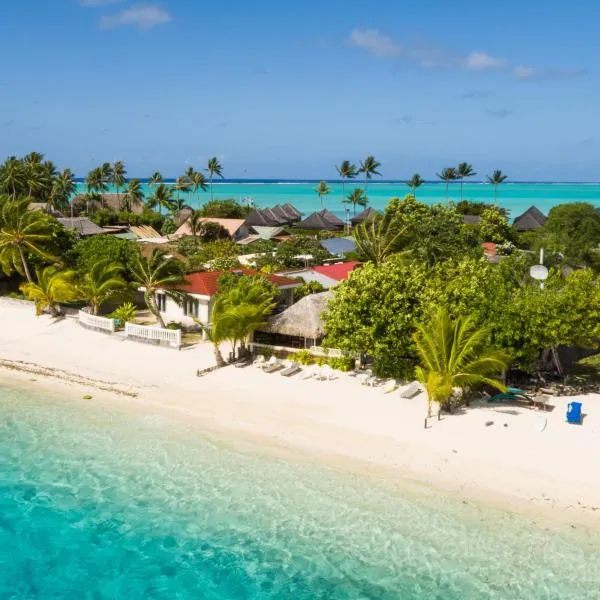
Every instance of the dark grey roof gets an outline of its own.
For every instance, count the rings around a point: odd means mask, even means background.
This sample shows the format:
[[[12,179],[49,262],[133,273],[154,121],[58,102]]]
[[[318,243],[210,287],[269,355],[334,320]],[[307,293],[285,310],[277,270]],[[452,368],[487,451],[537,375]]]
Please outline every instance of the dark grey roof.
[[[351,223],[354,225],[360,224],[367,219],[379,213],[371,207],[368,207],[360,213],[356,215],[351,219]]]
[[[106,234],[106,231],[85,217],[79,217],[69,218],[65,217],[56,219],[65,229],[74,231],[77,234],[84,237],[93,235]]]
[[[304,215],[292,205],[289,203],[283,204],[283,208],[290,213],[293,214],[299,219]]]
[[[273,223],[264,215],[262,211],[256,209],[250,212],[246,218],[246,224],[250,226],[259,226],[270,227],[279,225],[277,223]]]
[[[462,215],[462,219],[464,224],[479,224],[482,218],[478,215],[469,215],[465,214],[467,215]]]
[[[300,217],[296,213],[292,206],[286,205],[277,205],[271,209],[273,213],[285,220],[285,224],[290,224],[298,221]]]
[[[527,211],[515,218],[513,224],[517,231],[529,231],[542,228],[548,218],[535,206],[531,206]]]
[[[303,229],[328,230],[333,230],[342,229],[345,223],[332,213],[326,209],[324,209],[318,212],[314,212],[298,224],[299,227]]]

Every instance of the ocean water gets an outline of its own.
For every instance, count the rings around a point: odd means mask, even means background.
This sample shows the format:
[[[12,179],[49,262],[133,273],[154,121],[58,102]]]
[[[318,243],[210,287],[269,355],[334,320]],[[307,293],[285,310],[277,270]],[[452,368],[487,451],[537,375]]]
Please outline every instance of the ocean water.
[[[554,183],[505,183],[498,187],[496,203],[508,210],[512,219],[534,205],[546,214],[555,205],[567,202],[584,201],[600,206],[600,184]],[[319,198],[314,190],[317,182],[292,182],[258,181],[246,182],[233,180],[225,182],[215,182],[213,186],[213,196],[218,199],[234,198],[239,201],[251,198],[256,206],[267,207],[289,202],[306,214],[322,208]],[[369,204],[377,209],[383,209],[391,197],[402,197],[411,191],[404,182],[381,182],[373,181],[368,184]],[[492,186],[481,183],[465,183],[463,189],[463,198],[475,201],[494,202],[494,190]],[[445,185],[441,183],[426,183],[417,190],[418,199],[431,204],[447,201]],[[340,183],[330,183],[331,193],[324,200],[326,207],[339,216],[344,216],[344,207],[342,203],[342,188]],[[210,192],[201,192],[199,196],[193,193],[180,195],[192,206],[196,207],[210,199]],[[450,184],[448,198],[454,201],[460,201],[460,184]],[[346,196],[353,187],[363,186],[363,182],[346,183]],[[149,186],[145,185],[144,189],[149,198],[151,192]],[[83,184],[79,184],[79,192],[85,191]]]
[[[433,491],[404,491],[378,479],[354,476],[300,461],[294,462],[207,438],[196,428],[159,414],[124,412],[98,403],[3,386],[0,390],[0,599],[82,599],[347,600],[596,599],[600,597],[600,539],[581,528],[558,527],[449,499]]]

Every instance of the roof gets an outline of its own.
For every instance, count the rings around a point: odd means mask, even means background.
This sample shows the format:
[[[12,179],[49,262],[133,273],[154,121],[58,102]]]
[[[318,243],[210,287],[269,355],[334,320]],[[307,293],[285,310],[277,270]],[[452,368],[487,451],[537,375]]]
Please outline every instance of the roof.
[[[324,325],[322,316],[327,307],[329,300],[332,296],[332,292],[327,291],[315,294],[309,294],[279,314],[272,316],[268,321],[266,325],[260,327],[261,330],[286,335],[315,339],[322,337],[324,333]]]
[[[109,208],[115,211],[120,211],[125,199],[125,193],[123,192],[119,194],[113,193],[104,193],[99,195],[102,197],[102,203],[104,207]],[[71,200],[71,204],[79,202],[85,203],[87,201],[86,194],[78,194]],[[143,206],[140,204],[135,204],[130,207],[133,214],[141,214],[143,210]]]
[[[347,262],[337,263],[329,265],[313,266],[312,270],[337,281],[342,281],[348,279],[350,273],[360,265],[360,263],[356,261],[351,261]]]
[[[134,234],[137,239],[162,238],[161,234],[152,227],[148,225],[141,225],[137,226],[130,226],[129,228],[130,232]]]
[[[300,219],[301,213],[290,204],[278,205],[270,208],[255,209],[247,216],[246,221],[249,226],[280,226],[294,223]]]
[[[180,288],[188,293],[211,297],[217,294],[218,288],[218,279],[226,272],[222,271],[205,271],[203,272],[196,272],[186,275],[186,279],[189,284]],[[299,281],[278,275],[266,274],[253,269],[236,269],[231,271],[242,275],[251,276],[260,275],[266,277],[272,284],[281,289],[296,287],[300,285]]]
[[[227,230],[230,236],[234,238],[239,229],[247,222],[243,219],[214,218],[208,217],[204,217],[199,219],[200,222],[206,222],[217,223]],[[191,235],[191,230],[187,219],[176,231],[176,235]]]
[[[531,206],[529,209],[514,219],[513,225],[517,231],[529,231],[542,228],[548,218],[535,206]]]
[[[360,213],[356,215],[351,219],[351,224],[355,225],[359,224],[371,217],[378,214],[378,211],[377,211],[371,207],[368,207]]]
[[[313,213],[297,225],[303,229],[328,230],[333,230],[342,229],[344,226],[344,222],[335,215],[326,209]]]
[[[63,217],[64,215],[59,211],[52,208],[52,206],[45,202],[30,202],[28,206],[28,210],[33,211],[41,211],[56,217]]]
[[[497,253],[497,244],[492,242],[484,242],[480,244],[485,254],[488,256],[495,256]]]
[[[466,215],[462,215],[462,220],[464,224],[479,224],[481,220],[481,219],[480,215],[470,215],[464,214]]]
[[[293,214],[299,219],[303,216],[303,213],[302,213],[292,205],[289,203],[287,203],[283,205],[283,207],[288,213]]]
[[[256,226],[251,227],[256,233],[260,239],[269,240],[273,238],[282,234],[288,235],[283,227],[274,227]]]
[[[340,256],[348,252],[353,252],[356,248],[355,242],[352,238],[342,237],[336,237],[323,240],[320,241],[321,246],[327,250],[331,254]]]
[[[103,229],[86,217],[63,218],[57,218],[57,220],[65,229],[74,231],[77,234],[81,236],[86,236],[97,235],[107,233]]]

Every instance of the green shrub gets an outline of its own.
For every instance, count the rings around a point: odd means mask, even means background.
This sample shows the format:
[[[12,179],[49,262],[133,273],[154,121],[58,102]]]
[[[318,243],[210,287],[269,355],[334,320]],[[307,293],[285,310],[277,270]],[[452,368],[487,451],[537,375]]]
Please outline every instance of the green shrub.
[[[181,323],[172,321],[166,325],[166,329],[175,330],[183,330],[183,326]]]
[[[304,365],[308,365],[314,362],[315,358],[309,350],[304,349],[299,351],[293,355],[293,360],[298,363]]]
[[[341,371],[346,372],[350,371],[354,369],[354,358],[346,356],[340,357],[333,357],[329,359],[329,365],[333,368]]]
[[[119,326],[120,328],[124,327],[124,322],[133,322],[137,315],[137,310],[133,303],[129,302],[126,302],[113,311],[108,317],[119,321]]]

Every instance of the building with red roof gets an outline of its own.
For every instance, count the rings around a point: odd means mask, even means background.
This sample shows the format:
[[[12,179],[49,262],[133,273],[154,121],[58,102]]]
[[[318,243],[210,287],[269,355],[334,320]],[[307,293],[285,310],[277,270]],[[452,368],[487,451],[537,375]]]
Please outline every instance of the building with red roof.
[[[306,282],[315,281],[319,283],[328,289],[336,286],[341,282],[347,279],[356,268],[360,267],[361,263],[354,261],[346,261],[332,264],[308,267],[304,269],[280,273],[280,275],[289,277],[300,278]]]

